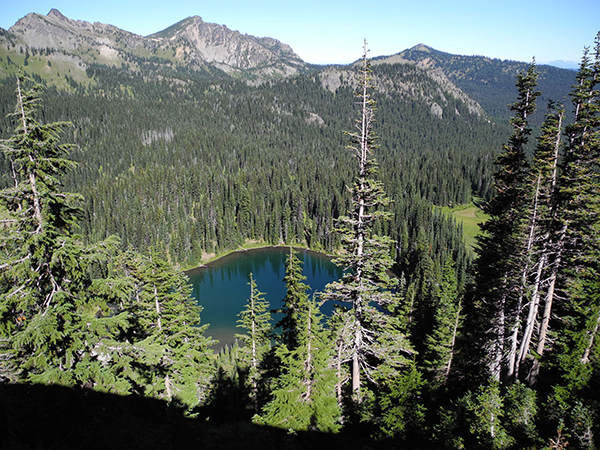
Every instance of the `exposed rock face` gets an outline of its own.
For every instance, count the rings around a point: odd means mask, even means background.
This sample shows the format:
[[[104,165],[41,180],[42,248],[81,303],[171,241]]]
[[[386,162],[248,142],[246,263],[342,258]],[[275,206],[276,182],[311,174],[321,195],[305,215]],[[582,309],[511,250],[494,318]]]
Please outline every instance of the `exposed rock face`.
[[[342,80],[343,72],[335,67],[323,69],[320,74],[321,83],[323,87],[331,92],[335,93],[342,84]]]
[[[32,13],[21,19],[9,30],[21,44],[29,47],[41,49],[49,48],[78,56],[84,62],[94,61],[103,63],[118,64],[133,60],[129,56],[157,57],[181,65],[197,68],[213,65],[227,73],[257,79],[289,76],[306,69],[306,64],[293,51],[289,46],[271,38],[258,38],[233,31],[224,26],[205,22],[198,16],[190,17],[160,32],[147,37],[143,37],[120,29],[111,25],[69,19],[53,8],[47,16]],[[94,49],[97,54],[90,54]]]
[[[400,54],[389,57],[381,58],[372,61],[372,65],[387,64],[398,64],[398,69],[394,74],[386,75],[373,75],[373,82],[380,93],[389,95],[393,94],[408,98],[418,99],[429,106],[431,114],[440,119],[446,114],[460,114],[456,110],[448,108],[448,96],[454,97],[465,105],[469,113],[483,118],[485,114],[480,105],[461,90],[448,78],[440,68],[426,62],[422,64],[405,59]],[[353,89],[358,88],[360,80],[357,71],[350,66],[342,67],[331,66],[320,71],[318,75],[321,85],[334,94],[340,87],[348,85]]]
[[[224,26],[204,22],[200,16],[194,16],[176,24],[163,32],[150,36],[152,38],[165,41],[178,46],[186,46],[193,49],[204,61],[216,64],[227,71],[233,69],[253,69],[263,66],[282,63],[288,65],[292,72],[304,66],[304,62],[295,54],[289,46],[270,38],[258,38],[233,31]]]
[[[418,61],[405,58],[404,52],[387,57],[379,58],[373,61],[373,65],[380,64],[407,64],[423,70],[424,73],[439,86],[436,90],[441,97],[445,95],[450,95],[464,103],[467,107],[470,113],[483,117],[485,114],[482,107],[460,89],[449,79],[441,68],[437,66],[432,58],[425,57]],[[432,114],[440,119],[443,115],[443,106],[430,99],[429,101]],[[425,54],[431,53],[431,49],[423,44],[420,44],[407,51],[418,51]],[[426,96],[427,94],[421,92],[421,95]]]
[[[47,16],[32,13],[19,20],[9,31],[19,37],[25,45],[35,48],[51,48],[65,51],[74,50],[86,45],[105,45],[111,47],[133,47],[144,38],[119,29],[111,25],[72,20],[67,18],[56,9],[52,9]]]

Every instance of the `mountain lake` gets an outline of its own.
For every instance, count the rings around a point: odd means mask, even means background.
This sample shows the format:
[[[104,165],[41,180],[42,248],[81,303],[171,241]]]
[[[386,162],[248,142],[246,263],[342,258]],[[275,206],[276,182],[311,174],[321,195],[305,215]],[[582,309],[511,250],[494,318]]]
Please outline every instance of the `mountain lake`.
[[[267,247],[235,252],[209,263],[203,267],[196,268],[186,272],[192,286],[193,296],[202,307],[201,324],[210,324],[205,334],[220,342],[213,347],[217,352],[226,345],[232,345],[235,333],[243,333],[242,329],[237,327],[238,314],[245,306],[250,294],[249,277],[252,272],[259,291],[265,293],[264,298],[269,302],[271,310],[282,308],[286,291],[284,279],[286,268],[286,263],[289,253],[289,247]],[[327,284],[342,277],[342,270],[332,262],[330,256],[305,249],[294,249],[295,254],[303,263],[302,267],[303,273],[307,278],[304,282],[310,287],[307,292],[311,298],[314,292],[322,292]],[[325,315],[329,315],[332,309],[332,305],[326,304],[321,309]],[[273,324],[279,321],[282,316],[273,314]]]

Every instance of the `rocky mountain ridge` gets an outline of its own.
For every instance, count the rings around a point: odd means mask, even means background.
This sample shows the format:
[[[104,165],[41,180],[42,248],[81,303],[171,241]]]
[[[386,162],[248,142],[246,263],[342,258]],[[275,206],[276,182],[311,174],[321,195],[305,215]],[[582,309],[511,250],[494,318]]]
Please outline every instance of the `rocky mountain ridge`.
[[[471,100],[478,103],[491,116],[498,120],[507,120],[511,113],[507,106],[513,102],[516,94],[515,77],[519,72],[526,71],[529,63],[478,56],[457,55],[443,52],[423,44],[419,44],[411,48],[390,56],[383,56],[373,59],[373,64],[411,64],[428,71],[433,77],[439,78],[440,82],[447,85],[450,90],[453,86],[461,92],[467,93]],[[549,100],[569,102],[568,97],[571,87],[575,82],[575,71],[564,69],[548,65],[536,65],[536,69],[539,73],[538,82],[538,88],[541,92],[541,96],[538,100],[538,104],[543,111]],[[534,119],[534,125],[541,125],[535,121],[543,119],[543,112],[538,119]]]
[[[59,54],[68,55],[76,60],[75,68],[85,68],[86,64],[96,63],[119,66],[126,65],[132,70],[140,70],[144,62],[149,61],[161,64],[190,67],[193,71],[208,67],[218,69],[231,76],[262,80],[269,78],[290,76],[306,69],[307,65],[293,51],[289,46],[271,38],[258,38],[233,31],[222,25],[207,23],[198,16],[190,17],[158,33],[145,37],[128,32],[111,25],[69,19],[55,8],[46,15],[31,13],[21,19],[5,33],[0,41],[19,49],[36,49],[60,59]]]
[[[28,66],[27,71],[60,88],[68,88],[76,83],[93,87],[97,85],[94,73],[100,70],[117,72],[124,76],[119,82],[123,91],[128,92],[128,77],[140,77],[144,80],[167,81],[171,86],[179,88],[194,80],[213,81],[239,79],[249,84],[258,84],[314,71],[320,79],[322,87],[334,93],[343,84],[354,86],[352,65],[315,67],[307,64],[286,44],[269,37],[259,38],[231,30],[225,26],[206,22],[199,16],[189,17],[161,31],[145,37],[102,23],[69,19],[53,8],[46,16],[35,13],[28,14],[8,30],[0,29],[0,78],[16,71],[19,67]],[[516,74],[527,67],[527,63],[494,59],[478,56],[452,55],[421,44],[393,55],[372,58],[373,66],[393,67],[387,76],[378,80],[380,91],[419,99],[427,104],[432,114],[439,117],[455,112],[445,109],[446,98],[453,97],[467,105],[467,111],[480,117],[486,116],[495,121],[506,121],[510,112],[507,107],[514,99],[515,91],[514,82]],[[574,71],[539,65],[541,98],[540,105],[545,105],[549,99],[560,100],[566,96],[574,79]],[[430,80],[425,87],[422,83],[423,78],[412,72],[413,68]]]

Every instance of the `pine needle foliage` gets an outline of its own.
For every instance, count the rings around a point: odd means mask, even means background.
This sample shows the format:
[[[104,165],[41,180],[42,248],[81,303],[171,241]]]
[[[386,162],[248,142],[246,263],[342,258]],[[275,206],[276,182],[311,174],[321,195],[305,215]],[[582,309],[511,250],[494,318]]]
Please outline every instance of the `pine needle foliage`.
[[[338,365],[350,363],[351,391],[357,402],[361,401],[361,383],[365,386],[376,384],[376,374],[381,374],[384,369],[390,377],[409,363],[408,357],[413,353],[412,347],[404,334],[399,320],[391,314],[398,306],[399,298],[394,289],[397,285],[397,280],[389,275],[389,270],[392,266],[392,241],[389,237],[376,235],[375,228],[378,222],[388,220],[390,216],[384,209],[390,202],[384,191],[383,184],[374,178],[377,172],[377,165],[372,153],[376,147],[373,129],[374,124],[375,102],[371,96],[372,84],[370,63],[365,42],[364,52],[358,76],[359,83],[355,97],[360,116],[356,121],[356,131],[348,134],[352,142],[348,147],[357,161],[357,175],[350,190],[351,204],[347,215],[339,218],[336,229],[341,238],[344,253],[334,261],[345,270],[341,279],[328,285],[323,299],[339,302],[342,306],[332,321],[338,336]]]
[[[271,337],[272,333],[271,316],[268,301],[264,298],[264,294],[258,290],[257,283],[250,273],[250,293],[244,309],[238,315],[238,327],[246,332],[241,334],[236,334],[236,338],[244,345],[239,350],[239,361],[247,372],[246,384],[250,391],[250,395],[254,411],[258,414],[263,391],[262,386],[264,370],[263,361],[271,346]]]
[[[13,362],[12,366],[4,365],[3,379],[48,383],[57,383],[70,386],[101,386],[107,390],[119,391],[123,387],[98,357],[97,347],[114,329],[125,326],[122,316],[109,314],[109,305],[101,299],[93,296],[90,288],[94,282],[90,270],[93,265],[103,262],[113,253],[118,242],[114,237],[94,245],[84,245],[77,231],[80,196],[60,191],[60,178],[75,165],[67,156],[73,146],[61,142],[61,132],[70,125],[66,122],[42,123],[37,118],[41,102],[41,86],[19,73],[17,80],[17,102],[13,118],[16,124],[12,137],[2,143],[2,149],[12,169],[12,186],[0,191],[0,202],[6,212],[0,238],[0,250],[2,257],[0,280],[0,333],[6,345],[5,359]]]

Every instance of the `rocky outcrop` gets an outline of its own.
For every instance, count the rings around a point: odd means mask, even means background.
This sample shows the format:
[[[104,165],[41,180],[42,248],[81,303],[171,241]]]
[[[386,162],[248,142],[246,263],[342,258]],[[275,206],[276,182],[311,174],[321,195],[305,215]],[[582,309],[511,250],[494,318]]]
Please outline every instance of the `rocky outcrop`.
[[[111,25],[68,19],[57,10],[53,8],[46,16],[35,13],[29,14],[17,22],[9,31],[19,37],[23,44],[35,48],[49,48],[66,51],[73,51],[86,45],[91,46],[106,46],[114,48],[133,48],[144,39],[139,36],[119,29]]]
[[[447,94],[463,102],[467,107],[469,113],[482,117],[485,115],[483,108],[452,82],[445,73],[443,69],[438,66],[433,58],[427,56],[435,50],[423,44],[420,44],[410,49],[395,55],[377,58],[373,62],[374,65],[381,64],[404,64],[413,66],[419,69],[438,85],[435,91],[442,101]],[[443,105],[436,103],[433,98],[425,99],[430,105],[431,113],[440,119],[444,113]],[[411,52],[418,52],[423,56],[417,60],[406,56],[411,54]],[[425,97],[431,96],[432,91],[415,90]]]
[[[277,75],[286,76],[294,74],[306,67],[305,63],[297,56],[289,46],[271,38],[259,38],[231,30],[225,26],[204,22],[201,17],[195,16],[186,19],[162,32],[150,36],[150,38],[162,41],[162,45],[170,45],[178,48],[182,47],[191,50],[193,56],[218,67],[226,72],[251,71],[257,71],[266,75]]]

